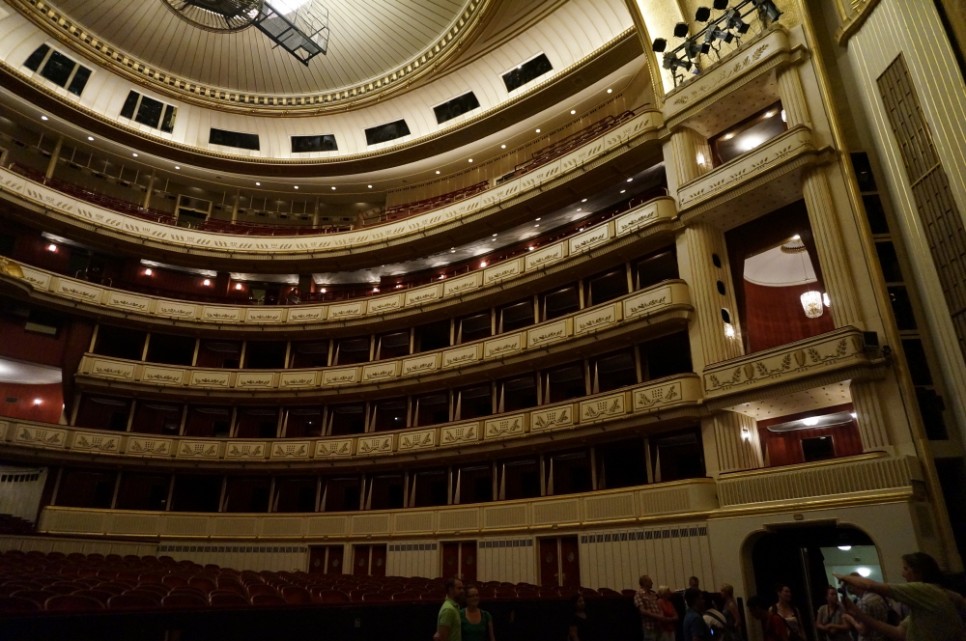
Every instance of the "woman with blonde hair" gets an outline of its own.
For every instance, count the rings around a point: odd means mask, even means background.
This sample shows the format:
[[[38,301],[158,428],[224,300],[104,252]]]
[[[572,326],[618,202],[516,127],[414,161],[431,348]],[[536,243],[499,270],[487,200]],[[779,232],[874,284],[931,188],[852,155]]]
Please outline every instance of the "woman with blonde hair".
[[[669,586],[663,585],[659,585],[657,591],[657,602],[665,621],[658,623],[658,641],[675,641],[676,637],[676,627],[679,617],[676,608],[670,599],[673,593]]]
[[[725,583],[720,586],[719,592],[722,598],[722,611],[725,617],[725,637],[726,641],[738,640],[743,638],[743,623],[741,613],[734,596],[734,589],[732,585]]]

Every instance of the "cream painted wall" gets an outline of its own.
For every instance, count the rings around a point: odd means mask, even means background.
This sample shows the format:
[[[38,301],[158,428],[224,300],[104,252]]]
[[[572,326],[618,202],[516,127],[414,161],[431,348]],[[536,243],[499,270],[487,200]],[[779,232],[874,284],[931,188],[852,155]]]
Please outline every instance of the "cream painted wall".
[[[876,80],[901,53],[909,69],[924,116],[929,125],[931,137],[949,180],[951,194],[957,204],[960,216],[966,221],[966,89],[948,41],[932,3],[900,0],[881,0],[856,35],[848,40],[848,60],[858,81],[856,88],[885,175],[880,177],[881,189],[888,189],[911,261],[915,280],[920,291],[950,398],[966,398],[966,363],[959,348],[934,263],[928,259],[930,253],[903,164],[881,100]],[[961,442],[966,444],[966,406],[961,403],[951,403]]]

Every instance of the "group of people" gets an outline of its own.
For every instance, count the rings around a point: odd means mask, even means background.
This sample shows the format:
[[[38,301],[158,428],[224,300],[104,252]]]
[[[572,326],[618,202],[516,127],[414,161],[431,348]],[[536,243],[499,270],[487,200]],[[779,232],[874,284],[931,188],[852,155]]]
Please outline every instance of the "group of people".
[[[966,641],[966,598],[940,586],[941,572],[935,560],[926,553],[917,552],[902,556],[904,584],[881,583],[855,574],[835,576],[843,587],[827,586],[824,602],[813,619],[817,641]],[[673,601],[675,594],[667,585],[655,587],[650,575],[641,575],[633,603],[640,616],[643,641],[676,641],[679,628],[684,641],[739,641],[745,638],[744,622],[731,585],[724,584],[716,594],[701,591],[697,577],[691,577],[683,595],[686,608],[682,618]],[[479,608],[480,594],[478,587],[470,586],[465,589],[465,608],[459,608],[464,592],[462,580],[454,578],[446,581],[447,597],[439,612],[434,641],[495,641],[492,615]],[[777,601],[773,602],[761,596],[753,596],[747,601],[748,613],[760,624],[763,641],[808,641],[811,637],[806,631],[807,623],[793,602],[793,592],[787,584],[777,587]],[[588,621],[583,597],[577,595],[566,641],[587,641]]]
[[[460,578],[450,578],[445,581],[446,597],[437,617],[437,630],[433,637],[433,641],[495,641],[492,616],[484,610],[480,609],[480,592],[478,587],[471,585],[465,588]],[[465,599],[465,607],[459,607]]]
[[[686,609],[682,620],[672,600],[674,593],[668,586],[660,586],[655,590],[651,576],[643,575],[639,578],[639,588],[635,593],[634,604],[641,618],[641,624],[644,641],[675,641],[679,620],[685,641],[719,639],[726,641],[737,641],[743,638],[743,623],[741,613],[734,596],[734,588],[728,584],[723,584],[717,593],[707,594],[700,589],[699,579],[693,576],[689,578],[688,587],[683,593]]]
[[[897,584],[880,583],[855,573],[847,575],[833,575],[843,584],[842,589],[827,585],[824,604],[819,608],[815,618],[815,630],[819,641],[966,641],[966,598],[940,586],[941,572],[936,561],[928,554],[917,552],[902,556],[903,567],[902,575],[907,583]],[[803,618],[792,602],[792,594],[789,586],[779,586],[778,602],[770,607],[765,599],[759,596],[751,597],[747,604],[750,615],[760,622],[764,641],[806,641]],[[887,599],[897,607],[890,606]]]

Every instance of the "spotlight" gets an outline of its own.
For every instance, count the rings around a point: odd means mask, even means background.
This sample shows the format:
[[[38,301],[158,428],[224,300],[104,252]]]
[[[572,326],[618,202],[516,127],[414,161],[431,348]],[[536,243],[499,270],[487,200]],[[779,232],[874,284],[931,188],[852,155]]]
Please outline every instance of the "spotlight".
[[[691,61],[682,59],[675,57],[673,52],[664,53],[663,62],[663,68],[671,71],[674,81],[675,86],[678,86],[684,79],[683,73],[679,73],[679,69],[690,70],[692,66]]]
[[[727,28],[735,31],[739,34],[746,34],[750,27],[748,23],[744,22],[740,13],[737,9],[733,8],[727,11],[723,17],[727,24]]]
[[[661,53],[665,51],[667,46],[667,40],[663,38],[658,38],[653,41],[652,48],[653,52]]]
[[[697,38],[690,38],[683,44],[683,50],[687,58],[693,61],[701,54],[707,54],[710,49],[710,43],[702,43],[698,42]]]
[[[679,22],[674,26],[673,34],[675,37],[682,38],[686,37],[688,35],[689,27],[687,23],[683,22]]]
[[[710,8],[701,6],[697,10],[695,16],[695,20],[698,22],[707,22],[710,20],[711,10]]]
[[[718,11],[726,9],[728,5],[728,0],[714,0],[713,4],[713,8]]]
[[[775,4],[772,0],[752,0],[753,4],[758,11],[760,20],[767,26],[769,23],[777,21],[782,14]]]

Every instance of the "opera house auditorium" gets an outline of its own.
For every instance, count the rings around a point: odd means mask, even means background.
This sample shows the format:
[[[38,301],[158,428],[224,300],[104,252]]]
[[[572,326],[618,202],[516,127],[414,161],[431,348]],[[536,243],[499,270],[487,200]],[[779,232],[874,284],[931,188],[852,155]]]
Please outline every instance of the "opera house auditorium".
[[[312,635],[337,641],[430,640],[448,576],[478,586],[498,639],[566,639],[575,596],[583,595],[600,639],[640,640],[642,624],[631,599],[643,573],[678,593],[694,578],[710,593],[729,583],[740,601],[788,585],[808,627],[836,572],[901,582],[902,554],[923,550],[961,581],[966,538],[966,98],[962,2],[933,0],[0,0],[0,639],[266,639]]]

